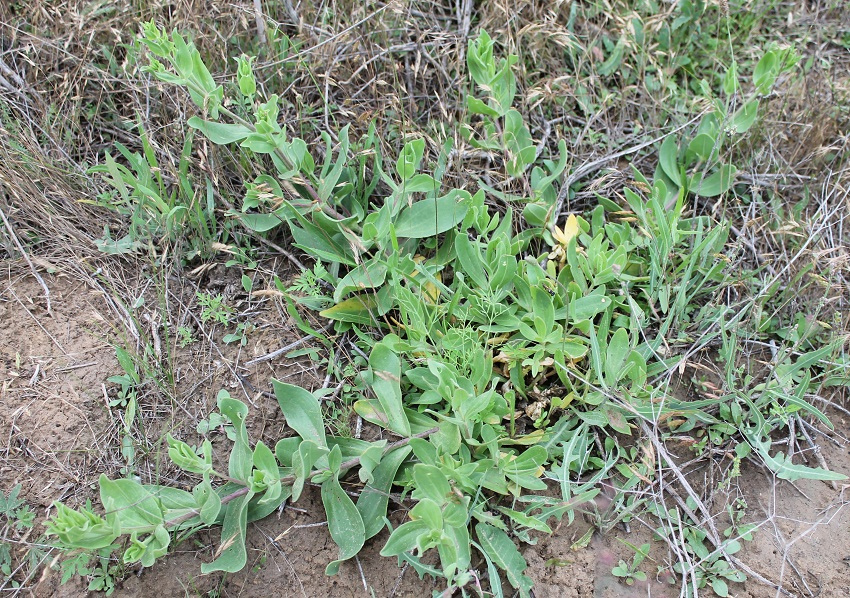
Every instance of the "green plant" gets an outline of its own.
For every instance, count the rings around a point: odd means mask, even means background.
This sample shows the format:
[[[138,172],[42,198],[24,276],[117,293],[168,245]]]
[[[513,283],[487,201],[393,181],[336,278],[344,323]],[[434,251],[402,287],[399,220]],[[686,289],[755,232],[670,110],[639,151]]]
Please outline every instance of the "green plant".
[[[133,475],[135,467],[136,445],[133,436],[133,430],[135,422],[138,401],[137,397],[138,389],[142,381],[136,361],[129,352],[121,347],[115,346],[117,360],[125,373],[121,375],[108,377],[108,381],[120,385],[120,389],[116,398],[109,401],[109,407],[120,407],[124,409],[121,439],[121,453],[127,465],[120,472],[128,476]]]
[[[196,341],[190,328],[185,326],[181,326],[177,328],[177,342],[180,347],[184,348],[189,345],[195,343]]]
[[[134,360],[129,353],[122,347],[116,346],[115,349],[117,359],[125,374],[108,377],[107,381],[119,385],[120,389],[116,397],[109,402],[109,407],[119,407],[126,408],[130,402],[136,400],[136,392],[137,388],[141,383],[141,378]]]
[[[0,589],[7,589],[17,590],[23,588],[28,580],[35,576],[47,556],[40,543],[43,538],[27,545],[26,540],[34,526],[36,514],[25,501],[19,497],[22,487],[20,483],[9,489],[8,494],[0,491],[0,572],[4,576]]]
[[[213,244],[221,235],[214,211],[214,192],[212,180],[205,176],[203,191],[197,190],[189,171],[195,131],[190,131],[183,144],[174,183],[168,182],[146,131],[139,125],[142,153],[133,152],[120,143],[115,146],[124,163],[120,163],[108,151],[105,155],[105,164],[93,167],[88,172],[102,174],[115,191],[99,195],[98,203],[128,217],[130,221],[130,231],[120,240],[112,240],[108,228],[98,243],[99,250],[111,254],[133,253],[148,243],[166,241],[189,245],[180,251],[181,257],[187,261],[197,257],[206,257],[214,252]]]
[[[198,291],[196,295],[197,300],[202,309],[201,314],[201,321],[205,323],[210,321],[226,326],[230,324],[230,319],[233,315],[233,309],[225,303],[225,299],[222,294],[215,295],[205,292]]]
[[[279,97],[258,98],[250,59],[241,59],[235,84],[217,85],[191,42],[147,23],[143,42],[154,56],[149,69],[158,79],[185,87],[200,113],[188,122],[215,144],[235,144],[269,160],[273,170],[249,183],[242,207],[231,214],[258,235],[285,226],[297,247],[316,261],[288,288],[277,280],[292,319],[327,348],[330,371],[361,396],[351,406],[359,417],[400,440],[361,441],[344,433],[329,436],[321,402],[333,389],[310,391],[273,380],[274,394],[294,436],[280,439],[273,448],[248,439],[246,405],[221,391],[217,411],[197,429],[204,434],[223,425],[231,441],[227,472],[215,470],[210,439],[195,447],[168,435],[168,458],[200,480],[191,492],[127,479],[99,478],[102,515],[88,507],[74,511],[60,504],[47,529],[63,547],[94,551],[121,544],[121,563],[149,566],[166,554],[173,540],[206,526],[221,525],[221,548],[201,572],[241,570],[247,562],[246,525],[269,514],[285,500],[298,501],[307,481],[320,485],[330,533],[340,552],[325,572],[333,574],[386,526],[392,530],[382,552],[466,595],[474,591],[484,566],[492,593],[501,592],[502,576],[523,596],[529,596],[533,584],[515,540],[532,541],[532,532],[551,532],[551,521],[573,520],[576,509],[598,494],[601,479],[613,478],[618,493],[611,512],[598,514],[600,529],[628,519],[637,508],[653,508],[632,491],[659,469],[635,440],[655,427],[664,433],[706,429],[714,441],[735,436],[780,475],[836,479],[839,474],[793,464],[769,453],[768,426],[801,409],[817,416],[819,412],[803,400],[812,372],[834,349],[828,346],[776,362],[775,385],[742,387],[731,380],[725,396],[691,401],[678,398],[663,381],[698,338],[719,338],[730,347],[743,315],[718,298],[733,276],[723,258],[731,225],[687,209],[692,189],[706,196],[731,191],[732,168],[701,177],[714,157],[691,159],[667,141],[662,145],[662,165],[651,182],[635,170],[636,186],[619,202],[604,197],[586,214],[570,214],[560,227],[561,176],[567,165],[566,143],[560,140],[558,159],[541,159],[520,112],[513,107],[517,86],[511,67],[517,58],[495,59],[495,43],[484,31],[468,45],[468,67],[478,95],[467,95],[469,143],[500,155],[506,180],[518,182],[527,193],[516,196],[481,182],[476,191],[444,187],[451,142],[440,146],[432,174],[422,172],[427,150],[424,138],[407,139],[394,160],[385,161],[374,127],[353,141],[346,126],[334,137],[323,131],[325,163],[317,166],[305,140],[291,137],[279,123]],[[696,520],[655,505],[660,536],[682,538],[698,562],[696,585],[742,579],[725,558],[740,548],[735,539],[713,542]],[[297,302],[331,321],[333,333],[347,335],[358,358],[339,367],[333,343],[298,314]],[[229,325],[233,313],[221,296],[198,293],[203,320]],[[392,487],[402,487],[408,516],[397,525],[386,518]],[[356,472],[364,488],[355,502],[343,489],[339,480]],[[646,551],[642,546],[620,572],[634,581]],[[736,132],[749,127],[756,113],[733,114]],[[723,140],[725,114],[715,117],[713,143]],[[501,200],[505,211],[493,210],[487,199]],[[434,549],[438,565],[421,559]]]
[[[224,335],[222,340],[226,344],[238,341],[243,347],[247,344],[248,336],[256,327],[251,322],[240,322],[237,326],[236,332]]]
[[[650,547],[650,543],[644,543],[639,548],[627,542],[621,541],[632,549],[635,553],[630,564],[623,560],[619,560],[618,565],[612,569],[612,574],[624,580],[627,585],[633,585],[635,581],[645,581],[647,578],[646,574],[638,569],[649,554]]]
[[[212,411],[207,419],[199,421],[196,429],[199,435],[206,436],[215,430],[223,431],[231,442],[236,441],[236,433],[233,424],[228,417],[218,412]],[[221,391],[218,396],[226,396],[226,391]]]

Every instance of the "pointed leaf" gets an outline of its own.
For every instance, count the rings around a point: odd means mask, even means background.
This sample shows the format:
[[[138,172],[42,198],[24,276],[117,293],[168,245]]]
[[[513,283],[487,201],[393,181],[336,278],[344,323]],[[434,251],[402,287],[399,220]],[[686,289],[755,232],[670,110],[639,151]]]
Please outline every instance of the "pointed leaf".
[[[188,120],[187,124],[191,127],[200,131],[212,142],[219,145],[224,145],[240,141],[251,135],[252,130],[246,126],[238,124],[227,124],[203,120],[195,115]]]
[[[398,238],[427,238],[442,233],[457,226],[465,217],[469,207],[470,194],[465,191],[456,189],[439,198],[429,198],[416,202],[401,212],[395,225],[395,231]]]
[[[371,538],[379,533],[383,528],[386,515],[390,489],[400,466],[411,450],[410,446],[405,446],[384,456],[379,464],[373,471],[373,480],[364,487],[359,496],[356,505],[365,525],[365,539]]]
[[[235,573],[243,569],[247,561],[247,555],[245,542],[247,527],[247,518],[248,504],[253,496],[253,492],[248,491],[248,493],[233,500],[227,504],[221,535],[221,543],[218,549],[220,553],[213,562],[201,564],[201,572],[206,574],[218,571],[222,571]]]
[[[333,476],[322,484],[321,491],[322,500],[328,519],[328,524],[330,535],[339,548],[339,555],[337,560],[329,566],[327,574],[335,574],[338,569],[339,562],[346,560],[356,555],[365,544],[365,526],[360,514],[352,500],[342,488],[337,477]],[[335,568],[330,566],[335,564]]]
[[[386,427],[391,430],[405,437],[409,437],[411,433],[410,425],[404,412],[400,385],[401,379],[401,360],[385,343],[377,343],[370,354],[369,364],[373,371],[372,388],[387,418]]]
[[[696,194],[705,197],[716,197],[727,191],[732,185],[737,169],[736,167],[730,164],[725,164],[720,166],[719,170],[700,181],[699,175],[695,176],[692,182],[692,191]]]
[[[522,598],[528,598],[533,585],[533,580],[523,574],[527,567],[527,563],[507,534],[503,531],[485,523],[478,523],[475,528],[478,539],[487,556],[497,565],[506,572],[509,581],[514,588],[518,589]]]
[[[664,173],[679,187],[682,183],[678,160],[678,144],[672,135],[666,137],[662,143],[659,152],[659,163]]]

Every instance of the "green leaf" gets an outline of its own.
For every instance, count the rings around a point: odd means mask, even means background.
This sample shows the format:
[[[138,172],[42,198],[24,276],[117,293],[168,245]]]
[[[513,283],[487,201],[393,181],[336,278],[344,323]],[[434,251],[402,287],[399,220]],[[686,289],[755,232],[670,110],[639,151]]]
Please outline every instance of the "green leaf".
[[[619,328],[611,338],[608,344],[605,365],[604,363],[606,381],[610,384],[614,385],[625,376],[624,367],[627,357],[631,350],[630,342],[628,333],[625,328]]]
[[[278,440],[275,446],[275,455],[280,464],[285,467],[292,467],[293,455],[297,451],[302,440],[300,437],[295,436]]]
[[[725,164],[720,166],[719,170],[707,177],[701,180],[696,176],[692,182],[691,188],[694,193],[703,197],[716,197],[729,190],[732,184],[738,168],[730,164]]]
[[[771,50],[766,52],[756,65],[753,74],[753,79],[754,85],[759,93],[764,94],[769,93],[778,75],[779,69],[779,60],[776,52]]]
[[[200,456],[186,443],[175,439],[168,433],[166,439],[169,446],[168,453],[170,459],[180,468],[193,473],[202,474],[211,471],[212,466],[207,464],[205,460]]]
[[[473,114],[481,114],[489,116],[493,118],[498,118],[500,115],[498,111],[488,106],[485,102],[470,95],[467,95],[467,109]]]
[[[678,161],[678,144],[672,135],[665,137],[659,151],[659,163],[664,173],[678,186],[682,185],[681,174]]]
[[[327,175],[321,180],[317,190],[319,197],[324,201],[329,200],[333,195],[334,190],[341,176],[347,160],[347,155],[349,144],[349,134],[348,136],[349,125],[345,125],[340,131],[338,136],[340,141],[340,146],[337,155],[337,161]],[[328,162],[332,159],[330,148],[327,153]]]
[[[593,411],[579,411],[575,413],[585,422],[591,425],[603,428],[608,426],[610,422],[609,422],[608,418],[604,412],[600,410]]]
[[[273,389],[278,402],[289,426],[303,439],[314,441],[319,447],[327,448],[327,444],[319,400],[313,394],[302,388],[272,379]]]
[[[510,538],[504,531],[485,523],[477,523],[475,529],[479,542],[484,551],[492,561],[506,572],[509,581],[514,588],[518,589],[522,598],[528,598],[533,585],[533,580],[523,574],[527,567],[527,563]]]
[[[345,300],[328,309],[319,312],[320,316],[328,319],[345,322],[367,325],[376,325],[377,321],[376,316],[372,313],[377,310],[377,298],[373,295],[358,295]]]
[[[339,563],[356,555],[365,544],[365,527],[359,511],[351,499],[342,488],[337,477],[333,475],[323,483],[321,489],[322,500],[328,519],[328,524],[330,535],[339,548],[339,555],[337,560],[329,564],[326,573],[332,575],[338,573]]]
[[[388,268],[385,263],[381,263],[380,258],[374,258],[365,262],[349,272],[338,284],[333,297],[335,302],[339,303],[341,299],[351,291],[357,291],[379,287],[385,282]]]
[[[753,99],[738,110],[733,116],[731,126],[735,133],[742,134],[749,130],[756,120],[758,113],[759,99]]]
[[[428,498],[432,500],[437,504],[441,505],[445,503],[451,493],[451,487],[445,474],[437,466],[421,464],[414,465],[412,473],[415,487],[414,496],[418,498]]]
[[[134,532],[144,533],[151,532],[155,527],[163,522],[163,512],[157,499],[139,483],[128,479],[111,480],[103,473],[99,479],[101,501],[107,514],[116,516],[123,534],[128,534]]]
[[[137,384],[141,381],[138,373],[136,370],[136,363],[125,349],[116,346],[115,349],[117,358],[122,368],[129,377]]]
[[[395,225],[395,231],[398,238],[422,238],[431,237],[444,232],[457,226],[464,218],[468,210],[471,197],[469,193],[463,190],[454,189],[444,196],[437,198],[429,198],[416,202],[401,212]]]
[[[628,375],[634,385],[638,387],[643,387],[646,381],[647,375],[647,365],[645,359],[639,351],[633,350],[630,354],[627,362],[627,366],[631,366],[628,371]]]
[[[478,38],[473,39],[469,39],[467,54],[467,68],[473,80],[481,86],[488,86],[495,74],[495,62],[493,56],[493,44],[492,40],[485,30],[481,29]]]
[[[243,140],[250,135],[253,131],[246,126],[238,124],[227,124],[203,120],[195,115],[188,120],[187,124],[191,127],[200,131],[212,142],[219,145],[224,145]]]
[[[222,507],[221,498],[218,493],[213,490],[208,479],[193,489],[193,495],[196,501],[196,505],[200,510],[199,518],[205,525],[212,525],[218,518]]]
[[[387,441],[382,441],[372,444],[360,454],[360,468],[358,472],[359,479],[364,483],[369,483],[373,482],[373,474],[376,467],[378,467],[382,459],[384,447]]]
[[[551,528],[544,522],[537,518],[529,515],[528,514],[504,507],[497,507],[498,510],[513,520],[517,524],[542,532],[551,534],[552,532]]]
[[[420,520],[407,522],[396,528],[389,537],[384,547],[380,552],[381,556],[397,556],[403,553],[413,550],[417,545],[419,539],[423,534],[427,534],[430,530],[427,524]]]
[[[728,584],[721,578],[714,578],[711,582],[711,586],[714,591],[719,597],[724,598],[728,596]]]
[[[847,476],[839,473],[830,471],[819,467],[814,468],[794,463],[781,452],[774,456],[770,456],[766,444],[756,447],[768,468],[776,474],[778,478],[793,481],[801,479],[808,479],[828,481],[835,481],[846,480]]]
[[[352,258],[350,249],[345,249],[332,239],[326,231],[306,221],[300,221],[300,226],[290,224],[290,230],[297,246],[303,249],[309,253],[326,261],[339,263],[354,266],[355,262]]]
[[[625,37],[621,37],[612,51],[610,55],[602,64],[597,67],[597,72],[605,78],[615,72],[622,62],[625,46]]]
[[[520,113],[514,109],[509,109],[505,116],[503,138],[505,147],[508,152],[507,171],[512,176],[520,176],[536,158],[536,147]]]
[[[440,187],[432,176],[424,174],[415,174],[410,179],[406,179],[399,188],[399,190],[405,193],[424,192],[434,192]]]
[[[279,226],[286,222],[280,214],[283,211],[277,211],[270,213],[261,213],[241,214],[237,215],[239,219],[246,227],[255,232],[266,232]]]
[[[715,159],[719,148],[719,144],[713,136],[705,133],[701,133],[692,139],[688,146],[688,154],[695,156],[700,160],[704,162],[708,162]]]
[[[328,453],[327,449],[320,446],[312,440],[302,440],[297,451],[293,454],[292,461],[293,473],[295,477],[292,488],[292,494],[293,502],[297,501],[301,494],[304,486],[307,480],[310,476],[317,461]]]
[[[233,500],[227,504],[221,533],[220,554],[213,562],[201,564],[201,570],[204,575],[217,571],[222,571],[234,573],[243,569],[247,561],[247,555],[245,543],[247,528],[247,517],[248,505],[254,493],[249,490],[246,494]]]
[[[592,318],[606,309],[612,304],[611,299],[604,295],[600,294],[593,294],[573,300],[569,305],[570,318],[575,322]]]
[[[253,455],[253,464],[255,468],[253,480],[255,487],[251,487],[256,492],[265,491],[265,494],[259,502],[263,504],[277,500],[280,496],[282,487],[277,462],[273,453],[262,441],[258,441],[255,447]]]
[[[443,528],[443,516],[439,505],[428,497],[419,501],[410,512],[410,518],[414,520],[421,520],[426,523],[431,530],[437,532],[442,532]]]
[[[421,161],[423,156],[425,144],[424,139],[415,139],[406,143],[400,154],[396,164],[396,170],[400,177],[404,180],[411,178],[419,167]]]
[[[455,239],[455,252],[460,263],[463,274],[471,279],[479,289],[484,289],[489,286],[484,265],[478,243],[469,240],[468,235],[457,235]]]
[[[404,412],[400,385],[401,379],[401,360],[385,343],[377,343],[370,354],[369,363],[373,373],[371,386],[387,419],[386,427],[404,437],[409,437],[411,433],[410,425]]]
[[[218,397],[218,403],[219,409],[223,415],[230,419],[235,432],[235,440],[229,460],[229,473],[230,477],[248,485],[253,467],[253,455],[248,440],[245,420],[248,413],[248,407],[239,400],[231,398],[226,391],[220,391]]]
[[[405,446],[385,455],[378,466],[373,471],[373,480],[365,486],[358,497],[356,505],[365,525],[365,539],[371,538],[379,533],[384,528],[384,517],[386,517],[390,490],[398,469],[411,450],[410,446]]]

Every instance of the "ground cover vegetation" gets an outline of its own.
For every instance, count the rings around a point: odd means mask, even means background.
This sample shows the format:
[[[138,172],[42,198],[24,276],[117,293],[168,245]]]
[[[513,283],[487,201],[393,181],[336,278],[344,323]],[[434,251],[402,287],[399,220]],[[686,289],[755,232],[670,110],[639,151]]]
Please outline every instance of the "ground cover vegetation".
[[[385,4],[347,12],[341,3],[302,8],[268,2],[239,9],[253,19],[240,36],[209,35],[208,24],[175,22],[157,6],[99,6],[89,18],[135,18],[135,28],[99,45],[84,67],[113,78],[109,99],[79,93],[78,111],[60,116],[56,105],[42,106],[41,121],[21,118],[36,100],[3,101],[4,151],[30,169],[45,160],[86,193],[72,208],[55,199],[16,217],[23,239],[4,215],[8,254],[30,256],[47,242],[37,209],[67,223],[58,232],[66,245],[87,247],[76,268],[99,283],[128,326],[111,337],[121,373],[110,377],[118,466],[98,473],[95,493],[53,503],[38,541],[30,542],[34,519],[14,486],[4,498],[1,564],[9,588],[33,583],[44,563],[110,594],[130,569],[161,566],[175,546],[212,527],[220,538],[198,573],[236,573],[248,567],[247,529],[317,487],[337,556],[324,570],[331,576],[383,532],[381,555],[436,581],[435,595],[534,595],[524,548],[584,517],[598,534],[642,524],[652,535],[610,570],[626,586],[660,578],[687,597],[709,590],[726,597],[741,582],[771,583],[741,558],[757,529],[740,500],[713,510],[713,498],[738,483],[744,464],[756,464],[777,480],[847,480],[820,458],[812,430],[834,428],[829,416],[850,383],[846,333],[846,214],[846,139],[815,155],[765,151],[778,139],[772,130],[816,65],[803,34],[774,37],[763,31],[786,17],[779,3],[717,4],[683,0],[675,4],[578,2],[520,9],[522,28],[496,9]],[[182,404],[175,367],[179,352],[210,339],[245,348],[259,328],[250,310],[238,311],[224,292],[196,290],[187,315],[176,319],[168,290],[175,273],[201,271],[217,261],[238,277],[230,295],[272,298],[302,337],[272,357],[309,358],[325,376],[311,385],[259,380],[286,423],[276,436],[249,426],[254,401],[222,386],[204,418],[146,422],[151,396],[164,396],[175,414]],[[427,36],[400,42],[411,15],[458,27],[450,62]],[[148,292],[130,295],[89,261],[144,263]],[[385,48],[346,66],[344,83],[316,70],[321,59],[348,60],[366,41]],[[697,484],[671,452],[672,442],[686,442],[692,463],[710,463],[712,483]],[[37,14],[20,5],[4,16],[10,28],[38,29]],[[391,52],[403,53],[403,64],[361,82]],[[847,103],[837,102],[820,127],[847,123]],[[288,278],[263,265],[272,254],[296,269]],[[389,97],[387,106],[357,104],[367,88]],[[343,25],[366,32],[341,49]],[[130,112],[120,106],[122,93],[145,100]],[[434,79],[413,80],[426,65]],[[848,47],[839,29],[832,43]],[[648,557],[654,544],[664,560]]]

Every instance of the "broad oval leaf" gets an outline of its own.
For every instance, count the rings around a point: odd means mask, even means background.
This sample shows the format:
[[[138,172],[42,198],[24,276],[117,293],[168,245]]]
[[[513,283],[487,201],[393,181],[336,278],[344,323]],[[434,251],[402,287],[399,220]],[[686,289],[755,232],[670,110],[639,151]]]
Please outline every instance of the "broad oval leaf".
[[[713,136],[705,133],[701,133],[692,139],[688,146],[688,153],[690,157],[695,157],[704,162],[711,161],[716,154],[719,148],[719,144]]]
[[[659,162],[663,171],[677,186],[681,186],[682,183],[678,160],[678,144],[672,135],[665,137],[659,151]]]
[[[398,238],[421,238],[430,237],[444,232],[457,226],[464,218],[468,210],[471,196],[467,191],[454,189],[444,196],[437,198],[429,198],[416,202],[401,212],[395,225],[395,231]]]
[[[315,442],[318,446],[327,448],[327,444],[319,400],[311,393],[300,387],[288,384],[272,379],[274,392],[283,413],[290,427],[303,439]]]
[[[600,313],[609,307],[612,303],[611,299],[605,295],[597,294],[592,294],[587,296],[576,299],[569,304],[569,310],[572,321],[577,321],[589,319]]]
[[[327,516],[330,535],[339,548],[337,567],[339,562],[346,560],[356,555],[364,545],[366,539],[364,522],[357,508],[351,499],[342,488],[337,477],[333,475],[323,483],[321,487],[322,500]],[[337,571],[329,568],[328,574],[333,574]]]
[[[377,324],[377,319],[373,312],[377,311],[377,299],[372,295],[364,295],[355,296],[345,300],[319,313],[320,316],[333,320],[368,325],[373,325]]]
[[[155,527],[163,522],[163,512],[160,506],[160,502],[145,488],[137,482],[127,479],[111,480],[103,473],[99,479],[101,501],[108,515],[114,513],[118,519],[122,533],[127,534],[135,531],[140,533],[153,531]]]
[[[420,536],[429,532],[428,524],[420,520],[407,522],[396,528],[392,533],[385,546],[380,552],[381,556],[396,556],[414,549],[417,545],[418,540]]]
[[[741,134],[749,130],[756,120],[758,113],[759,99],[753,99],[738,110],[733,116],[731,126],[734,132]]]
[[[384,528],[384,517],[386,517],[390,489],[400,466],[411,450],[410,445],[395,450],[383,457],[380,463],[372,472],[373,480],[363,488],[357,501],[356,506],[364,522],[365,528],[365,539],[371,538],[379,533]]]
[[[375,258],[365,262],[349,272],[342,280],[340,280],[334,293],[334,301],[338,303],[347,294],[352,291],[374,288],[381,286],[384,283],[388,269],[386,265]]]
[[[195,115],[188,120],[187,125],[200,131],[211,141],[216,144],[223,145],[240,141],[248,137],[253,131],[246,126],[238,124],[227,124],[203,120]]]
[[[221,537],[220,554],[213,562],[201,564],[201,572],[206,574],[218,571],[222,571],[235,573],[243,569],[247,561],[247,555],[245,541],[247,526],[247,519],[248,505],[254,493],[249,491],[245,495],[238,497],[226,505]]]
[[[377,343],[370,354],[369,364],[373,371],[372,388],[387,418],[386,427],[391,430],[403,436],[407,437],[411,435],[411,428],[404,411],[400,384],[401,380],[401,360],[385,343]]]
[[[704,179],[700,180],[698,174],[693,177],[691,188],[694,193],[703,197],[716,197],[727,191],[732,185],[737,169],[734,165],[728,164],[720,165],[720,169]]]

